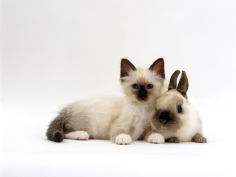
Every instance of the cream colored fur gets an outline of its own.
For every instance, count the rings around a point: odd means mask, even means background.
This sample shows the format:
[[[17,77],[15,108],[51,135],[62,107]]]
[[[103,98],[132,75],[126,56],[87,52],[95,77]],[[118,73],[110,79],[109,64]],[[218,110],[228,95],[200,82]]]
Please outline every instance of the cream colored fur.
[[[200,117],[198,112],[193,105],[178,93],[178,91],[174,90],[170,90],[172,91],[169,91],[162,96],[161,101],[159,98],[158,106],[156,107],[164,109],[168,109],[169,105],[168,103],[173,102],[174,99],[173,98],[177,95],[181,97],[182,97],[183,103],[182,108],[183,106],[184,113],[183,113],[179,116],[181,121],[182,126],[176,131],[175,132],[169,131],[161,131],[161,133],[165,138],[166,139],[170,137],[176,137],[182,142],[186,142],[191,141],[194,135],[198,133],[201,134],[202,134],[202,126]],[[155,126],[151,127],[158,132],[160,132],[160,130],[156,130]]]
[[[122,87],[125,94],[125,97],[99,97],[82,100],[70,105],[64,109],[70,114],[69,118],[67,119],[66,128],[71,129],[78,131],[86,131],[90,137],[97,139],[109,139],[113,140],[116,144],[130,144],[133,140],[137,140],[142,134],[148,125],[149,125],[148,118],[150,114],[153,110],[155,106],[155,102],[157,97],[161,94],[163,79],[161,78],[152,71],[147,69],[137,68],[138,70],[130,72],[129,76],[123,78],[123,82],[121,82]],[[134,94],[133,95],[131,85],[138,82],[144,82],[154,84],[153,89],[147,101],[138,101]],[[66,138],[70,138],[70,136],[65,135]]]
[[[155,144],[163,144],[165,141],[165,139],[163,135],[159,133],[151,133],[147,138],[147,142]]]
[[[74,132],[67,133],[65,136],[66,139],[83,140],[87,140],[89,137],[88,133],[84,131],[72,131]]]

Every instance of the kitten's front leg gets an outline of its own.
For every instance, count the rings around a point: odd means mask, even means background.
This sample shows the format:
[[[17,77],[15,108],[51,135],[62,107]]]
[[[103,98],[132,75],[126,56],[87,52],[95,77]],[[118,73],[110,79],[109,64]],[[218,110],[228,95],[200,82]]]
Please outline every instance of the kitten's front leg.
[[[159,133],[154,132],[150,129],[145,132],[144,140],[145,140],[150,143],[157,144],[163,144],[165,141],[164,136]]]
[[[113,125],[111,128],[110,137],[110,139],[114,142],[119,145],[128,145],[132,143],[132,139],[129,133],[129,128],[127,127],[122,127],[122,128],[118,126]]]
[[[127,145],[132,143],[132,139],[130,135],[128,134],[122,133],[118,135],[115,137],[115,143],[119,145]]]
[[[110,131],[110,139],[114,142],[119,145],[128,145],[132,143],[132,139],[131,134],[132,128],[129,126],[131,125],[130,123],[131,119],[127,119],[127,117],[131,117],[124,114],[123,113],[116,121],[115,120],[111,126]]]

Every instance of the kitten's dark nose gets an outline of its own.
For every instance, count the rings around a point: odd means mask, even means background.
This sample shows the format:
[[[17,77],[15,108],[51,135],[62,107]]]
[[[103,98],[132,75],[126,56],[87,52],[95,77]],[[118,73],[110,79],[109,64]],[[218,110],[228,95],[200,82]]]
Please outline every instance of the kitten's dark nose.
[[[144,85],[140,85],[140,89],[138,91],[138,98],[142,100],[145,100],[147,97],[147,91],[145,90],[145,86]]]
[[[160,123],[163,123],[164,124],[168,122],[169,118],[169,112],[168,111],[164,111],[160,113],[159,117]]]

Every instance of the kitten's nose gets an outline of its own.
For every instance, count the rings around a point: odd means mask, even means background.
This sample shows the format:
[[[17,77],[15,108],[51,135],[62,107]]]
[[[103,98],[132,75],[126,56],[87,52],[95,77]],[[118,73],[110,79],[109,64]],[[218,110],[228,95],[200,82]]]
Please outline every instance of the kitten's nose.
[[[140,87],[138,91],[138,98],[142,99],[140,100],[145,100],[147,97],[147,91],[145,90],[145,86],[144,85],[140,85]]]

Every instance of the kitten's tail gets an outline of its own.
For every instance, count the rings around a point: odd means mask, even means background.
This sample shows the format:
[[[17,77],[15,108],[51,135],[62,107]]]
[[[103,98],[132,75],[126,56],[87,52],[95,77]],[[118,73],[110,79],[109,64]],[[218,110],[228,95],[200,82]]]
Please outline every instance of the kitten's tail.
[[[62,142],[64,138],[65,120],[66,122],[67,116],[66,110],[62,110],[59,114],[50,124],[47,130],[47,131],[46,135],[49,140],[56,142]]]

